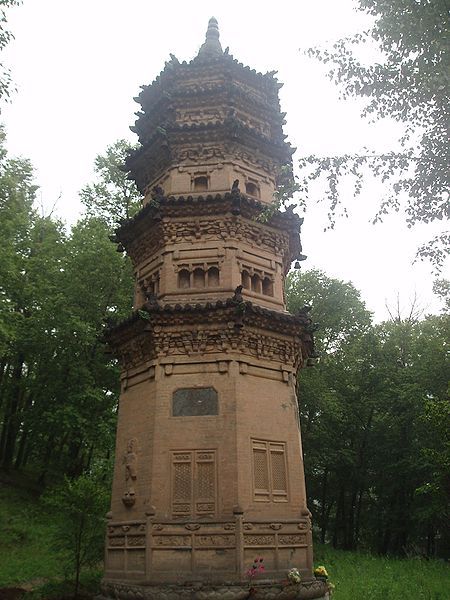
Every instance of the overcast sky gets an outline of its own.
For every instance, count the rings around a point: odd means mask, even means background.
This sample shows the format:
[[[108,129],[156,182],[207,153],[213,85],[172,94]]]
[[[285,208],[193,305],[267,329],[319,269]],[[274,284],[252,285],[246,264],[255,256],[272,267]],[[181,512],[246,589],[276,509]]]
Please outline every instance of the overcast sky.
[[[16,38],[3,54],[3,60],[11,69],[17,91],[11,103],[2,109],[2,119],[6,126],[9,152],[30,158],[36,169],[37,182],[40,186],[39,200],[48,212],[57,200],[55,212],[69,224],[75,222],[82,210],[77,192],[93,178],[94,157],[119,138],[137,141],[129,130],[139,106],[133,101],[141,85],[150,83],[162,69],[171,51],[181,60],[190,60],[203,42],[208,19],[214,15],[219,21],[222,46],[243,63],[262,72],[278,70],[277,78],[285,84],[280,93],[282,110],[287,112],[285,131],[290,142],[298,149],[293,162],[301,155],[356,152],[366,146],[379,150],[397,148],[398,125],[388,122],[372,124],[360,118],[361,102],[339,100],[337,87],[327,79],[323,66],[301,54],[310,45],[322,45],[367,27],[370,23],[368,17],[353,10],[353,0],[280,0],[276,3],[249,2],[226,0],[153,2],[149,0],[24,0],[23,5],[10,11],[9,25]],[[335,231],[326,231],[326,206],[319,204],[320,192],[307,210],[302,233],[304,252],[308,257],[303,268],[320,268],[331,276],[353,282],[378,320],[387,318],[386,303],[393,307],[398,294],[406,312],[414,293],[425,312],[438,312],[439,304],[431,292],[433,277],[429,263],[413,263],[416,246],[433,236],[436,226],[421,226],[409,231],[400,216],[389,217],[383,225],[370,225],[382,187],[370,179],[357,201],[348,200],[353,217],[338,222]]]

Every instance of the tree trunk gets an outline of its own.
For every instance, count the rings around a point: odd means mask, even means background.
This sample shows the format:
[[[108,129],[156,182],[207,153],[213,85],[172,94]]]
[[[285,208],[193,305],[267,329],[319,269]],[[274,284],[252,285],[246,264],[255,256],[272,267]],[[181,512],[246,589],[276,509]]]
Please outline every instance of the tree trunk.
[[[16,470],[20,469],[22,465],[26,447],[28,439],[29,429],[28,427],[24,426],[22,432],[19,443],[19,447],[17,453],[14,465],[14,467]],[[27,396],[25,403],[23,412],[26,420],[26,416],[32,407],[33,403],[33,395],[30,391]],[[22,423],[24,420],[22,417]]]
[[[14,464],[14,469],[19,470],[22,466],[24,461],[25,451],[27,446],[28,438],[28,429],[24,429],[20,439],[19,446]]]
[[[333,538],[333,547],[338,548],[340,544],[342,544],[345,518],[345,489],[342,484],[339,491],[334,527]]]
[[[356,510],[358,490],[357,486],[355,483],[351,499],[350,509],[349,511],[347,524],[346,537],[346,550],[355,550],[355,532]]]
[[[49,436],[47,442],[46,449],[41,473],[37,481],[38,484],[42,486],[45,484],[45,479],[47,474],[51,456],[52,455],[54,439],[54,434]]]
[[[322,482],[322,487],[321,510],[320,522],[321,528],[321,543],[323,544],[325,543],[327,526],[326,509],[327,498],[328,486],[328,468],[326,468],[323,475]]]
[[[359,489],[359,494],[358,498],[356,511],[355,528],[355,532],[356,548],[359,542],[360,530],[361,516],[363,503],[364,493],[365,493],[364,488]]]
[[[23,354],[19,354],[17,361],[12,373],[11,382],[11,386],[9,398],[9,404],[5,412],[5,418],[3,426],[1,445],[1,455],[2,465],[4,469],[9,470],[12,466],[19,426],[18,421],[18,409],[20,401],[21,391],[21,382],[24,359]]]
[[[3,359],[0,363],[0,409],[1,409],[3,402],[5,386],[5,381],[6,379],[9,366],[6,361],[6,359]]]

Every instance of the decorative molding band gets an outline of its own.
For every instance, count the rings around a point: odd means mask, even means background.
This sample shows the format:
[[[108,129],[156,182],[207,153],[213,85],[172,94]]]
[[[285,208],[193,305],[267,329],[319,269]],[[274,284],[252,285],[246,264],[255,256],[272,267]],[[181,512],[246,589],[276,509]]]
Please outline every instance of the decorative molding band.
[[[104,579],[102,583],[102,595],[97,596],[97,600],[225,600],[244,600],[249,597],[249,583],[230,583],[226,585],[216,585],[209,583],[193,583],[158,585],[133,585],[110,579]],[[278,581],[252,582],[253,593],[252,597],[259,600],[330,600],[329,587],[325,582],[313,580],[303,582],[297,585],[285,585]]]

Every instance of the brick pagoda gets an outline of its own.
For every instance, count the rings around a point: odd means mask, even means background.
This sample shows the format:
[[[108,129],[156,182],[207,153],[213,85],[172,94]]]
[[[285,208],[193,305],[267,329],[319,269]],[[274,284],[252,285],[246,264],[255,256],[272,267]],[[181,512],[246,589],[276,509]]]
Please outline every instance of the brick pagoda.
[[[131,257],[135,275],[134,314],[106,334],[108,343],[120,361],[122,372],[112,504],[108,518],[104,598],[249,598],[247,572],[256,556],[264,558],[265,572],[253,581],[255,598],[324,598],[326,586],[312,577],[311,513],[307,510],[296,389],[297,372],[312,356],[311,324],[307,314],[291,315],[285,310],[284,281],[293,260],[302,260],[299,232],[302,220],[294,213],[269,209],[284,166],[291,166],[292,148],[286,143],[278,97],[280,85],[271,73],[262,75],[244,66],[221,48],[216,19],[210,19],[205,42],[193,61],[180,63],[174,55],[152,85],[144,86],[136,101],[142,106],[133,130],[139,137],[140,147],[129,156],[126,167],[144,197],[142,210],[116,230],[116,241]],[[303,585],[282,587],[288,568],[299,568]]]

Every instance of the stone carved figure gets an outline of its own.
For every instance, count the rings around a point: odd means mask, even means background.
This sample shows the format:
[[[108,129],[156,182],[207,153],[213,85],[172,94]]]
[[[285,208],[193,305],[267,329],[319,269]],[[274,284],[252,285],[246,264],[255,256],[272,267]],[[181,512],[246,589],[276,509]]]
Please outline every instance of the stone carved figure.
[[[136,500],[135,484],[137,477],[137,442],[136,438],[131,438],[128,442],[126,451],[123,457],[123,463],[125,466],[125,479],[126,489],[122,499],[123,503],[127,506],[130,507],[134,505]]]

